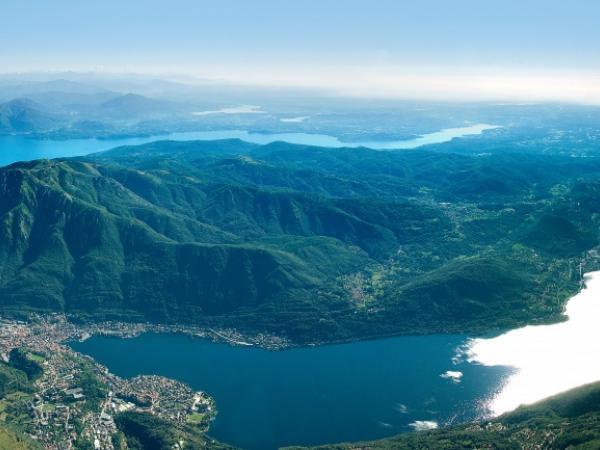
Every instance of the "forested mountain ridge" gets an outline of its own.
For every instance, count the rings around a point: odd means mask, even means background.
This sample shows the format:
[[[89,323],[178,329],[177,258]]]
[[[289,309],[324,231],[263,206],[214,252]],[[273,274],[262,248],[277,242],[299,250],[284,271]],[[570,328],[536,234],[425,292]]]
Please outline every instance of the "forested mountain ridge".
[[[579,262],[598,244],[597,200],[600,159],[529,155],[469,156],[428,151],[382,152],[365,149],[330,149],[278,143],[262,146],[229,140],[209,142],[158,142],[141,146],[120,148],[82,158],[18,163],[0,169],[0,293],[4,312],[35,310],[62,311],[84,317],[169,322],[173,321],[230,326],[249,332],[268,332],[283,335],[298,343],[335,341],[410,332],[483,331],[560,318],[563,302],[579,285]]]

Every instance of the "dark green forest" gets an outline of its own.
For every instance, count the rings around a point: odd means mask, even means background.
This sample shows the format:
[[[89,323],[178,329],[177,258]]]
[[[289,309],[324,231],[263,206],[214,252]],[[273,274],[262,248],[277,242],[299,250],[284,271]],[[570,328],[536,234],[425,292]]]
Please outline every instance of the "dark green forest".
[[[79,320],[112,319],[233,327],[247,333],[268,332],[301,344],[339,341],[406,333],[462,332],[481,333],[532,323],[559,320],[565,300],[579,289],[581,263],[585,270],[595,265],[593,248],[598,244],[600,159],[524,152],[456,154],[432,150],[385,152],[366,149],[331,149],[278,143],[262,146],[231,140],[208,142],[158,142],[136,147],[124,147],[80,158],[15,163],[0,169],[0,294],[2,312],[15,315],[35,311],[61,311]]]

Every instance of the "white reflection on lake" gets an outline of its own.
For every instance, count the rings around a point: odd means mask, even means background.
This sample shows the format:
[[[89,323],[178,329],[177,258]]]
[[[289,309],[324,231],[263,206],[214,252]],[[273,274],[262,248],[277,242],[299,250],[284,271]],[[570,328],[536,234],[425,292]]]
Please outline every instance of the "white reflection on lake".
[[[498,394],[491,399],[489,407],[491,413],[497,415],[510,411],[522,404],[530,404],[550,396],[578,386],[600,380],[600,271],[590,273],[585,275],[586,287],[569,300],[565,312],[569,320],[557,324],[530,326],[513,330],[497,337],[489,339],[474,339],[469,343],[468,355],[469,361],[489,366],[501,365],[514,367],[517,371],[508,378]]]

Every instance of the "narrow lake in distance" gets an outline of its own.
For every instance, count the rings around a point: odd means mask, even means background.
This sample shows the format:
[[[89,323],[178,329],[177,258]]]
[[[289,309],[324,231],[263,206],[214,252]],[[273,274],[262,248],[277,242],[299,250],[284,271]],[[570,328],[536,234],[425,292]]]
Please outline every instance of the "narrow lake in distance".
[[[179,335],[149,333],[130,339],[93,337],[84,342],[70,343],[75,350],[90,355],[121,377],[130,377],[140,374],[158,374],[185,382],[197,390],[204,390],[215,398],[219,413],[208,434],[219,440],[251,450],[266,450],[293,444],[309,445],[380,438],[416,429],[475,419],[485,413],[485,407],[511,371],[503,367],[489,367],[461,362],[453,363],[457,348],[466,342],[467,337],[454,335],[411,336],[272,352],[252,347],[237,347]]]
[[[298,133],[256,133],[243,130],[234,130],[191,132],[184,132],[158,136],[122,138],[118,139],[76,139],[56,140],[32,139],[24,136],[8,135],[0,135],[0,166],[6,165],[19,161],[65,157],[83,156],[87,154],[125,145],[137,145],[162,140],[202,140],[239,139],[249,142],[263,145],[277,141],[282,141],[292,143],[336,148],[345,147],[356,147],[360,146],[383,150],[404,149],[413,149],[423,145],[447,142],[455,138],[471,135],[477,135],[487,130],[497,128],[496,126],[484,124],[478,124],[465,127],[445,129],[409,140],[391,141],[342,142],[336,137],[320,134]]]

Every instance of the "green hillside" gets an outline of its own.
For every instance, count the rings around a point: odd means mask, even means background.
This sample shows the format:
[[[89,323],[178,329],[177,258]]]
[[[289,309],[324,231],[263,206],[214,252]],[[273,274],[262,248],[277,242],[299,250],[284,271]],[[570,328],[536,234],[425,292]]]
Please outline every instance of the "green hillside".
[[[9,429],[8,428],[0,427],[0,450],[37,450],[40,448],[36,443]]]
[[[580,260],[592,268],[595,263],[586,252],[597,245],[598,229],[597,200],[600,159],[527,155],[466,156],[422,151],[381,152],[364,149],[327,149],[278,143],[262,146],[230,140],[211,142],[158,142],[136,147],[124,147],[82,158],[18,163],[0,169],[0,308],[6,313],[21,314],[28,311],[63,311],[84,318],[110,318],[232,326],[247,332],[271,332],[301,343],[337,341],[402,333],[453,331],[487,331],[532,322],[558,319],[566,298],[578,289]]]
[[[189,425],[182,428],[173,426],[171,422],[148,413],[128,411],[117,415],[115,419],[118,430],[115,440],[123,446],[123,441],[127,445],[126,449],[135,450],[171,450],[174,442],[185,442],[184,448],[191,450],[209,449],[214,450],[231,450],[235,448],[208,438],[196,427]]]
[[[14,429],[16,425],[11,419],[7,420],[7,412],[8,402],[5,401],[7,397],[13,395],[20,395],[33,392],[33,387],[30,377],[33,378],[37,370],[41,370],[39,366],[30,360],[26,360],[24,355],[18,350],[14,350],[11,354],[11,363],[0,362],[0,450],[36,450],[42,448],[36,442],[24,435],[21,431]]]

